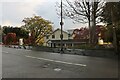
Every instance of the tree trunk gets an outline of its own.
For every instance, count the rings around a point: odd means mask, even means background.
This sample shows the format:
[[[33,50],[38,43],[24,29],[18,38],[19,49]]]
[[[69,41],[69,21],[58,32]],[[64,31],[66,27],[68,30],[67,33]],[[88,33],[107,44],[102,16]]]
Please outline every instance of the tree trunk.
[[[115,50],[116,55],[118,53],[117,40],[115,27],[113,27],[113,43]]]
[[[89,25],[88,23],[89,29],[89,44],[92,44],[92,28],[91,30],[90,19],[89,21]]]
[[[96,8],[95,2],[93,2],[92,9],[92,26],[91,31],[92,35],[91,33],[92,36],[91,37],[92,41],[91,41],[94,46],[97,42],[96,27],[96,17],[95,19],[96,14],[96,10],[95,6]]]
[[[111,16],[113,28],[113,44],[116,55],[118,52],[117,42],[116,29],[116,25],[113,12],[114,4],[112,8],[111,6]]]
[[[88,2],[88,20],[89,24],[88,22],[89,32],[89,44],[92,44],[92,32],[91,25],[90,12],[90,4]]]
[[[32,30],[31,32],[32,40],[31,45],[35,46],[35,30]]]

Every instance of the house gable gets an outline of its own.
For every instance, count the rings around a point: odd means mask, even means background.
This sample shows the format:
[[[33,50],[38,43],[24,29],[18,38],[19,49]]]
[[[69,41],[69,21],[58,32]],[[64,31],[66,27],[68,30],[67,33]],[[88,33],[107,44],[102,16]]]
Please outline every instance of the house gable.
[[[60,40],[61,38],[60,39],[61,31],[59,28],[55,30],[49,37],[50,40]],[[68,33],[64,31],[63,32],[63,39],[66,39],[64,40],[68,39]],[[54,35],[54,39],[53,37]]]
[[[48,41],[55,40],[61,40],[60,36],[61,34],[61,28],[60,30],[59,28],[54,31],[54,32],[49,35],[44,37],[45,43],[45,45]],[[63,34],[63,40],[67,40],[72,38],[69,38],[69,33],[68,33],[64,31],[62,32]]]

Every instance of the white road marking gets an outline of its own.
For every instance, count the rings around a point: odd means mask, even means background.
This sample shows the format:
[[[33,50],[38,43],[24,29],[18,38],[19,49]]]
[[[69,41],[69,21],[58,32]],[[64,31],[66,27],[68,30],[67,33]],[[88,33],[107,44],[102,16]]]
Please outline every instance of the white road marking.
[[[58,54],[56,53],[49,53],[52,54]]]
[[[54,71],[61,71],[63,69],[57,68],[55,68]]]
[[[83,67],[87,66],[85,64],[81,64],[68,62],[55,60],[49,59],[44,58],[36,57],[25,55],[25,57],[33,58],[36,59],[48,61],[59,63],[72,65],[79,66],[85,66]],[[10,52],[2,51],[4,53],[8,53]]]
[[[25,57],[33,58],[36,59],[48,61],[59,63],[68,64],[70,65],[81,66],[85,67],[87,65],[83,64],[73,63],[68,62],[60,61],[49,59],[44,58],[36,57],[25,55]]]

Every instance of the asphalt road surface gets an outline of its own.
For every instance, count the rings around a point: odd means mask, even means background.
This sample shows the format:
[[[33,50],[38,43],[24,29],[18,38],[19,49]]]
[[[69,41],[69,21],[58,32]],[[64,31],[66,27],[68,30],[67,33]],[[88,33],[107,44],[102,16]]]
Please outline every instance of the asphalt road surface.
[[[5,78],[118,78],[118,59],[102,58],[85,56],[71,55],[67,54],[53,53],[46,52],[34,51],[22,49],[18,49],[12,48],[2,47],[2,77]]]

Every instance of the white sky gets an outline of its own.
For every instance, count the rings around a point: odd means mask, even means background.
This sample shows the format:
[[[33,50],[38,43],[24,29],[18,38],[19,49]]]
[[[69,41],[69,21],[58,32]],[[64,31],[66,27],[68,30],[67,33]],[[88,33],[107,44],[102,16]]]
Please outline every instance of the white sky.
[[[1,14],[0,15],[0,23],[3,27],[5,25],[16,26],[20,26],[24,24],[22,21],[25,17],[30,17],[34,15],[34,14],[37,15],[38,15],[44,18],[45,19],[52,21],[54,23],[53,25],[54,29],[59,28],[60,28],[59,21],[60,23],[60,18],[58,18],[58,16],[56,12],[56,10],[55,3],[61,0],[1,0],[0,3],[0,13],[3,13]],[[70,20],[66,19],[65,18],[63,28],[65,30],[78,28],[83,27],[85,26],[82,24],[72,24],[74,23]]]

